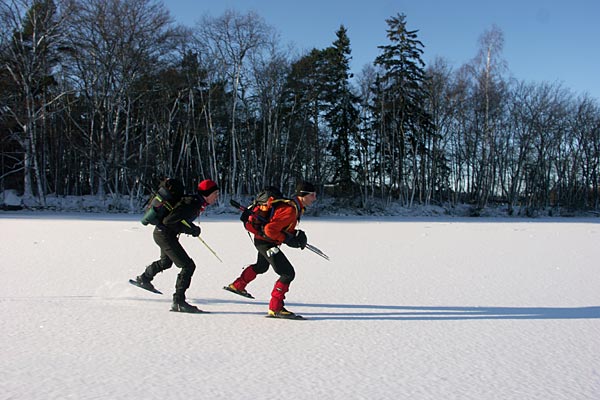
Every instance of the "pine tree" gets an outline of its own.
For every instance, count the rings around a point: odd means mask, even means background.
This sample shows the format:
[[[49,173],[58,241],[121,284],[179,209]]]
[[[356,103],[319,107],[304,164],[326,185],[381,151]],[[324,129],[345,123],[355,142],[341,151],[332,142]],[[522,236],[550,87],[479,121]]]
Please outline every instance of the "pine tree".
[[[289,159],[289,164],[295,178],[304,178],[318,182],[322,181],[324,166],[325,147],[324,143],[326,139],[321,135],[322,115],[325,107],[322,94],[322,77],[324,54],[324,50],[312,49],[310,53],[302,57],[291,65],[291,70],[285,88],[284,102],[285,116],[284,120],[285,128],[288,132],[288,145],[282,150]]]
[[[385,142],[383,146],[386,156],[385,161],[391,175],[389,181],[391,192],[396,192],[410,205],[416,193],[424,183],[419,170],[421,158],[425,156],[426,150],[424,138],[432,129],[431,119],[425,108],[427,93],[424,83],[425,79],[424,63],[421,58],[423,44],[418,40],[417,31],[407,31],[405,14],[400,14],[387,20],[388,25],[387,36],[391,44],[379,47],[383,53],[375,59],[375,64],[381,66],[383,71],[377,82],[376,103],[380,118],[379,126],[383,133]]]
[[[352,91],[349,80],[352,76],[349,65],[351,50],[346,28],[342,25],[336,33],[337,39],[332,46],[326,49],[324,54],[326,59],[325,67],[324,98],[326,105],[325,119],[329,126],[332,138],[329,147],[329,152],[333,158],[334,174],[333,181],[338,183],[341,195],[352,194],[353,184],[352,166],[357,157],[352,153],[355,146],[351,145],[358,133],[359,112],[358,107],[359,99]]]

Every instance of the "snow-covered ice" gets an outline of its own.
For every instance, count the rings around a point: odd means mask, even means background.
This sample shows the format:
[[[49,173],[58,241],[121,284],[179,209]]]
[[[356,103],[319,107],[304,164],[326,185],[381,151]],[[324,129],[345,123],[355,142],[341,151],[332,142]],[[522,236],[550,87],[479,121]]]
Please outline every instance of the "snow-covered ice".
[[[160,252],[152,240],[151,227],[143,227],[134,216],[18,212],[0,214],[0,400],[63,399],[329,399],[541,399],[600,399],[600,226],[597,219],[518,220],[514,219],[370,218],[305,218],[301,224],[311,242],[332,257],[329,262],[306,250],[284,249],[298,272],[286,299],[286,307],[309,318],[306,322],[264,319],[275,274],[271,269],[247,288],[257,299],[245,299],[223,290],[255,257],[254,249],[240,222],[232,216],[201,217],[202,236],[225,262],[221,264],[195,237],[181,237],[197,266],[187,300],[212,314],[193,315],[168,312],[178,268],[174,267],[157,276],[153,283],[166,294],[158,296],[127,284]]]

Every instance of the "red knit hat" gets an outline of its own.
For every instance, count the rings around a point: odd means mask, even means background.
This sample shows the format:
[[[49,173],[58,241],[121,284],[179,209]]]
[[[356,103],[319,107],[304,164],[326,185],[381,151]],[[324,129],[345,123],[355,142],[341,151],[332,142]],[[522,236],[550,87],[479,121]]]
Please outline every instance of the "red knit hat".
[[[198,185],[198,189],[197,189],[199,194],[206,197],[208,196],[215,191],[219,189],[216,183],[216,182],[215,182],[209,179],[208,179],[201,181]]]

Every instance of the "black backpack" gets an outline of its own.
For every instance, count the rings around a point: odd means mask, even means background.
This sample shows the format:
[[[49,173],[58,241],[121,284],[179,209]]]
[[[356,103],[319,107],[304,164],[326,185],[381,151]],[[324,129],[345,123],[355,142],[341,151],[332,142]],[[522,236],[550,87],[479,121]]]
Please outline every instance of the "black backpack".
[[[169,214],[184,195],[184,185],[180,180],[173,178],[167,178],[160,182],[158,190],[148,202],[143,216],[140,222],[144,225],[157,225],[161,224],[165,216]]]

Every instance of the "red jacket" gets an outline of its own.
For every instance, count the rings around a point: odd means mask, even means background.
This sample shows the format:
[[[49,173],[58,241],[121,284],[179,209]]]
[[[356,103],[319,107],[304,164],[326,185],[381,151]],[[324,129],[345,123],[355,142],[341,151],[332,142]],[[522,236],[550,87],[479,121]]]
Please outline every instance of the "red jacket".
[[[275,208],[272,218],[264,227],[265,237],[256,233],[255,238],[268,241],[275,242],[278,246],[289,236],[285,233],[294,234],[295,232],[295,228],[305,210],[301,202],[297,197],[293,201],[297,204],[282,203]]]

